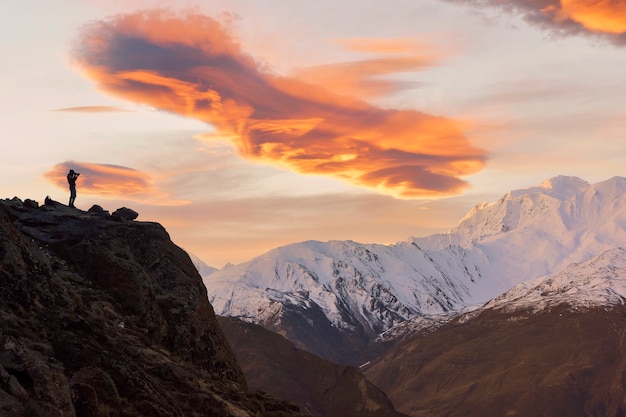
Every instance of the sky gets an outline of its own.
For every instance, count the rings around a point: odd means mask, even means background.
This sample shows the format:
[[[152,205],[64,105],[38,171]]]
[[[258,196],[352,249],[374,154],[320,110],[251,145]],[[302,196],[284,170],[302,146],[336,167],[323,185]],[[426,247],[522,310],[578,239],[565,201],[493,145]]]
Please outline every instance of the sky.
[[[510,190],[534,186],[556,175],[573,175],[593,183],[626,173],[626,0],[309,0],[6,0],[0,3],[0,140],[2,144],[0,198],[32,199],[41,202],[48,196],[67,205],[69,193],[65,176],[70,168],[78,172],[76,207],[87,211],[94,203],[111,212],[125,206],[139,212],[138,220],[161,222],[175,243],[215,267],[247,261],[275,247],[306,240],[342,240],[386,244],[449,230],[477,203],[496,200]]]

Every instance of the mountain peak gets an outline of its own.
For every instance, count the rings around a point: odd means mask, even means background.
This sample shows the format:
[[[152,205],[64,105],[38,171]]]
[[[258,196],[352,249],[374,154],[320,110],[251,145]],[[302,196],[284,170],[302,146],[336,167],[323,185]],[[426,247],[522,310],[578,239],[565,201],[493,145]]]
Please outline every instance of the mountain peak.
[[[590,186],[588,182],[576,176],[572,176],[558,175],[560,176],[553,177],[542,182],[539,187],[540,188],[544,189],[553,196],[558,196],[562,199],[566,199],[570,197],[574,194]]]
[[[574,176],[559,175],[548,179],[544,181],[539,185],[511,191],[505,195],[505,198],[513,198],[524,195],[528,195],[540,193],[559,200],[565,200],[589,187],[591,185],[586,181]]]
[[[543,219],[543,213],[558,214],[556,208],[565,201],[593,186],[578,177],[561,175],[543,181],[540,185],[511,191],[507,193],[497,201],[490,203],[480,203],[467,213],[461,220],[456,228],[452,229],[449,233],[458,234],[472,241],[477,241],[489,236],[509,231],[517,227],[524,227],[539,217]],[[559,219],[555,219],[556,223],[560,223]]]

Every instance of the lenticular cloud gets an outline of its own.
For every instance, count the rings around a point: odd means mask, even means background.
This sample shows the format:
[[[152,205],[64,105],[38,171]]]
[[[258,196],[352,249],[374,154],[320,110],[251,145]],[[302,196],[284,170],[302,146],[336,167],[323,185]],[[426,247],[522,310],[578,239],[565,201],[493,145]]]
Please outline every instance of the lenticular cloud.
[[[300,173],[332,176],[356,185],[377,189],[381,192],[403,198],[444,195],[460,192],[468,185],[461,176],[477,173],[485,164],[485,152],[471,145],[463,133],[464,125],[457,121],[416,111],[380,109],[354,97],[331,92],[324,86],[274,74],[245,52],[230,32],[216,20],[200,14],[174,14],[160,10],[118,16],[86,26],[80,34],[72,58],[80,70],[103,90],[132,101],[210,123],[223,135],[233,140],[242,157],[277,165]]]

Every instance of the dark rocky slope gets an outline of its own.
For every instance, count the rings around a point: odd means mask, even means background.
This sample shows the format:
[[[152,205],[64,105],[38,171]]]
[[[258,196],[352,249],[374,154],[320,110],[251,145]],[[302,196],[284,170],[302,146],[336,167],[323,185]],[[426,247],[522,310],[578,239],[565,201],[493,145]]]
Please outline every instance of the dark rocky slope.
[[[0,417],[58,417],[213,416],[235,417],[258,416],[301,416],[297,407],[262,394],[249,394],[244,377],[216,320],[200,277],[186,253],[171,242],[165,230],[157,223],[135,222],[124,209],[113,216],[96,207],[86,213],[48,200],[41,208],[34,201],[0,200]]]
[[[415,417],[463,416],[468,417],[501,416],[588,417],[621,417],[626,415],[626,310],[625,306],[587,309],[575,309],[562,305],[553,309],[535,313],[520,311],[513,314],[488,309],[477,317],[465,320],[461,317],[431,333],[414,335],[396,346],[364,373],[386,392],[399,410]]]
[[[363,374],[355,367],[340,365],[325,360],[305,351],[298,349],[287,339],[260,326],[244,322],[236,318],[217,317],[235,353],[251,388],[265,391],[277,397],[286,399],[300,405],[302,409],[317,417],[406,417],[406,415],[396,412],[386,395],[365,378]]]

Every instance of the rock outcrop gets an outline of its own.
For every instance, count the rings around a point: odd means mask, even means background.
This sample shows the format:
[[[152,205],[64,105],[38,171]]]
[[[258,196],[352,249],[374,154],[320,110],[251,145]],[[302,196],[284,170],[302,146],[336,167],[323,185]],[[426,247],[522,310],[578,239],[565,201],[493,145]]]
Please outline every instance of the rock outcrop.
[[[171,242],[167,233],[159,224],[133,221],[134,212],[123,209],[117,219],[99,207],[86,212],[68,207],[48,199],[42,207],[32,200],[25,202],[15,199],[0,201],[0,416],[58,417],[213,416],[302,416],[297,407],[264,394],[248,392],[243,374],[217,322],[200,277],[187,254]]]

